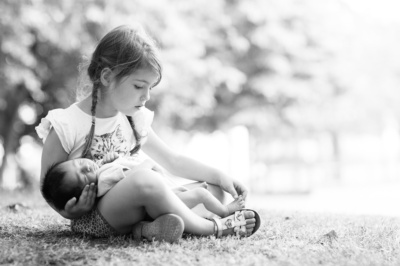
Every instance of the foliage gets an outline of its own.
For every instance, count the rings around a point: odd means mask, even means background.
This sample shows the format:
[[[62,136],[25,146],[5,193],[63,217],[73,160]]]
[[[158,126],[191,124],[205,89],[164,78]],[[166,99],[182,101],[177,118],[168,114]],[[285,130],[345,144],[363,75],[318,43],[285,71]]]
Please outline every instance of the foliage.
[[[6,195],[2,192],[0,210],[0,264],[22,265],[29,264],[46,265],[50,264],[61,265],[81,265],[85,264],[96,265],[124,264],[147,265],[343,265],[399,265],[400,249],[398,239],[400,230],[398,218],[371,216],[345,216],[317,213],[311,214],[292,212],[280,212],[261,210],[260,214],[263,220],[262,226],[255,236],[240,240],[233,237],[218,239],[211,237],[199,237],[186,236],[177,244],[171,244],[152,242],[137,242],[128,237],[114,237],[103,239],[95,239],[75,234],[69,230],[68,221],[62,218],[46,205],[40,195]],[[11,207],[21,199],[26,204],[19,208]]]
[[[30,135],[37,138],[33,128],[50,109],[67,106],[74,101],[79,73],[78,66],[84,55],[88,59],[98,39],[113,27],[122,24],[141,23],[158,42],[162,51],[164,74],[162,82],[154,91],[149,107],[157,112],[155,127],[161,128],[167,125],[178,130],[213,130],[240,124],[249,127],[253,142],[254,157],[261,156],[265,138],[284,137],[298,134],[315,136],[325,131],[332,135],[332,142],[336,144],[339,133],[351,131],[380,130],[387,116],[398,117],[400,113],[397,102],[399,94],[392,90],[398,83],[396,70],[400,66],[395,61],[399,39],[395,34],[399,24],[388,26],[355,14],[352,9],[339,1],[287,0],[274,0],[236,1],[216,0],[205,5],[203,1],[165,0],[77,1],[52,1],[48,0],[20,1],[5,0],[0,2],[0,81],[2,85],[0,92],[0,137],[6,154],[13,154],[18,150],[20,137]],[[4,156],[1,170],[5,167],[7,156]]]

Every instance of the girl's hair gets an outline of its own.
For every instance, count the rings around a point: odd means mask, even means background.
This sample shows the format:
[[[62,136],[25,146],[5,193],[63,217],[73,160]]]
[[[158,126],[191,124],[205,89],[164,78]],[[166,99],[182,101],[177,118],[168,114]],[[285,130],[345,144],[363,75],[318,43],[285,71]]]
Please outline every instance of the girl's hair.
[[[84,146],[82,157],[84,157],[92,159],[91,148],[91,144],[94,137],[96,108],[99,96],[99,90],[101,86],[101,73],[103,69],[108,68],[113,71],[113,76],[117,82],[139,69],[147,68],[155,71],[158,75],[158,79],[154,86],[155,86],[161,81],[162,73],[162,69],[155,43],[142,29],[135,29],[128,26],[119,26],[111,31],[102,38],[98,44],[93,54],[87,70],[88,76],[93,85],[92,90],[92,105],[91,110],[92,120],[92,124],[89,135]],[[140,142],[141,136],[135,129],[135,125],[131,116],[127,116],[129,122],[136,138],[136,145],[131,151],[131,155],[137,152],[141,146]]]

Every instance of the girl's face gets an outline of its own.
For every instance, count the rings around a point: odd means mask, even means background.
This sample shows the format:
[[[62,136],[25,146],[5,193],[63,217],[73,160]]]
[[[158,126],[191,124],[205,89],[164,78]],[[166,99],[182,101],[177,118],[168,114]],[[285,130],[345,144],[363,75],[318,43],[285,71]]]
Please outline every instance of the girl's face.
[[[148,68],[137,69],[134,73],[122,78],[119,82],[113,81],[111,83],[108,92],[105,97],[104,101],[107,106],[109,110],[116,113],[118,111],[126,115],[132,115],[139,110],[144,107],[146,102],[150,99],[150,93],[151,89],[158,79],[158,74],[154,71]]]

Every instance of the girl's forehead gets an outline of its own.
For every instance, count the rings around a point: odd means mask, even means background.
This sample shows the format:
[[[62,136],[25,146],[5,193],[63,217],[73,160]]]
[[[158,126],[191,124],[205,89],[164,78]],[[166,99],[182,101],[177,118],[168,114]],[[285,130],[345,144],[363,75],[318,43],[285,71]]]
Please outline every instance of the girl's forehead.
[[[142,82],[150,84],[150,85],[155,83],[158,79],[159,75],[156,71],[150,68],[143,68],[139,69],[130,74],[127,78],[130,80],[142,81]]]

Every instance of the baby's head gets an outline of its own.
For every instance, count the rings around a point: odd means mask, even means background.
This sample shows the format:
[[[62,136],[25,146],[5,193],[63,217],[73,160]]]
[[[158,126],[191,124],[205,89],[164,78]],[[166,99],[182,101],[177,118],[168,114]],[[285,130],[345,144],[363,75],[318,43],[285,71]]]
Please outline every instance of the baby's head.
[[[65,205],[71,198],[76,197],[77,200],[81,194],[84,187],[89,184],[93,183],[97,183],[98,173],[99,168],[96,163],[91,160],[84,158],[80,158],[59,163],[51,166],[45,175],[41,190],[43,195],[46,200],[60,210],[64,209]]]

